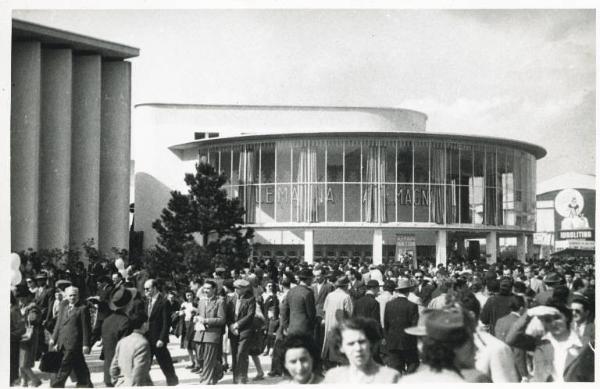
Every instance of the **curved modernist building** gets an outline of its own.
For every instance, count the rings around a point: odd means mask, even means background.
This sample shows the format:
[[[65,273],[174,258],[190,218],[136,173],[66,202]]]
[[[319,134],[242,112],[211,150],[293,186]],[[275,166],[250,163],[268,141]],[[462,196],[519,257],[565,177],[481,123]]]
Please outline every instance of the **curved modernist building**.
[[[426,115],[411,110],[370,108],[187,106],[200,112],[210,124],[204,128],[200,119],[200,131],[218,131],[221,135],[174,146],[169,149],[183,160],[197,159],[210,163],[229,177],[225,188],[231,197],[239,197],[246,209],[246,224],[256,229],[259,256],[299,256],[310,262],[316,258],[360,256],[380,263],[404,253],[435,256],[438,262],[445,262],[449,249],[464,253],[466,240],[486,238],[487,261],[495,262],[498,237],[517,237],[518,244],[526,246],[526,240],[535,230],[536,192],[536,161],[547,153],[542,147],[518,141],[496,138],[425,132]],[[222,132],[214,120],[224,123],[223,128],[239,130],[237,135]]]

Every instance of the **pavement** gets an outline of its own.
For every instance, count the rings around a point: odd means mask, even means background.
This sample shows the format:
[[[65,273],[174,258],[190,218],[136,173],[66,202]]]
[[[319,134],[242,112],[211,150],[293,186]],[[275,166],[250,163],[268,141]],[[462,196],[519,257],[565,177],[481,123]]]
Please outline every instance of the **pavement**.
[[[172,357],[176,373],[179,379],[180,385],[199,385],[198,373],[193,373],[185,367],[190,364],[188,355],[186,350],[180,348],[180,341],[175,337],[171,335],[168,347]],[[90,370],[91,378],[94,387],[105,387],[103,372],[103,361],[99,359],[101,348],[97,343],[92,349],[89,355],[86,356],[86,361]],[[271,362],[271,357],[261,355],[260,358],[262,367],[265,374],[264,380],[252,382],[252,378],[256,376],[256,369],[251,359],[249,362],[249,384],[271,385],[279,383],[283,381],[284,377],[269,377],[267,374],[270,368]],[[166,382],[165,377],[154,359],[150,373],[154,386],[165,386]],[[50,374],[38,371],[38,361],[33,369],[40,377],[43,381],[42,387],[49,387]],[[233,384],[233,376],[230,368],[218,383],[218,385]],[[70,388],[76,387],[75,383],[68,379],[65,387]],[[228,361],[231,367],[231,356],[229,356]]]

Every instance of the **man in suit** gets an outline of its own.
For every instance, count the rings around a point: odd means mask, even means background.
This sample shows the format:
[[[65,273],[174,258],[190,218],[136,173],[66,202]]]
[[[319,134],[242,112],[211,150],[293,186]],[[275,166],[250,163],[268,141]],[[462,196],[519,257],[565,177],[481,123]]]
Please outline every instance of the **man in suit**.
[[[373,319],[377,323],[379,328],[381,329],[380,312],[379,302],[376,300],[379,290],[379,282],[376,280],[369,280],[366,285],[366,291],[365,295],[361,297],[355,302],[353,316],[360,316],[366,318]]]
[[[196,345],[196,354],[198,357],[198,366],[202,360],[203,367],[200,376],[200,383],[209,385],[217,383],[223,377],[223,369],[221,364],[222,358],[222,341],[223,327],[226,322],[224,300],[217,295],[218,287],[217,283],[212,280],[206,280],[202,288],[205,297],[199,300],[197,310],[198,314],[194,317],[195,327],[194,336],[193,340]]]
[[[310,336],[314,336],[314,330],[316,322],[316,311],[314,294],[313,290],[309,286],[313,277],[312,271],[308,269],[304,269],[299,272],[298,276],[300,283],[296,286],[291,288],[287,295],[287,299],[283,303],[283,309],[281,313],[281,319],[283,330],[285,335],[294,334],[304,334]]]
[[[524,274],[526,278],[525,284],[532,290],[537,294],[545,290],[542,280],[538,278],[536,270],[530,266],[526,266],[524,270]]]
[[[137,386],[153,386],[150,374],[152,359],[151,347],[147,339],[143,333],[143,328],[148,319],[146,313],[142,310],[138,310],[130,315],[130,322],[133,330],[131,334],[120,340],[117,344],[114,357],[110,366],[110,374],[112,378],[112,382],[124,387]]]
[[[104,358],[104,382],[107,387],[113,387],[113,381],[110,374],[110,368],[112,360],[114,356],[116,347],[119,340],[128,335],[131,331],[129,318],[124,311],[131,301],[134,293],[129,289],[122,287],[115,289],[110,297],[109,306],[111,312],[103,321],[101,329],[101,334]]]
[[[506,343],[506,337],[513,325],[526,311],[525,301],[523,297],[518,295],[514,295],[510,304],[511,312],[496,321],[494,335],[503,342]],[[514,357],[515,367],[520,379],[528,377],[527,364],[526,360],[527,356],[525,351],[516,347],[512,347],[512,353]]]
[[[319,267],[314,269],[313,273],[314,277],[314,282],[312,285],[312,289],[314,294],[316,311],[315,326],[315,334],[314,338],[317,343],[318,350],[322,348],[324,336],[324,320],[325,314],[323,309],[325,300],[328,294],[334,290],[335,290],[335,286],[327,280],[323,267]]]
[[[83,354],[90,354],[90,335],[91,331],[90,316],[87,306],[81,303],[79,299],[79,288],[71,286],[65,290],[67,303],[61,304],[50,343],[51,347],[55,345],[58,351],[62,352],[62,361],[58,372],[51,381],[51,387],[64,387],[66,381],[73,370],[76,377],[78,387],[93,387],[90,377],[90,373]]]
[[[422,304],[426,307],[432,299],[432,295],[434,288],[428,281],[424,279],[424,275],[422,271],[417,271],[414,276],[416,282],[416,286],[414,292],[421,300]]]
[[[418,306],[408,300],[408,295],[412,286],[410,280],[406,278],[399,278],[396,289],[395,298],[387,303],[384,314],[384,336],[388,358],[388,365],[403,374],[408,374],[412,373],[417,369],[419,362],[417,346],[417,337],[407,334],[404,330],[410,327],[416,326],[419,318],[418,310]]]
[[[239,279],[234,282],[235,295],[230,301],[226,310],[226,321],[229,326],[229,336],[231,347],[233,378],[233,384],[241,383],[246,384],[248,381],[248,362],[251,337],[254,331],[252,325],[256,309],[256,302],[249,281],[243,279]]]
[[[172,386],[177,385],[179,381],[174,369],[172,359],[167,346],[169,339],[170,315],[170,309],[169,304],[165,297],[159,291],[155,279],[148,279],[144,285],[144,290],[146,297],[146,310],[148,317],[148,329],[146,336],[150,344],[152,354],[156,359],[162,371],[166,378],[167,385]]]

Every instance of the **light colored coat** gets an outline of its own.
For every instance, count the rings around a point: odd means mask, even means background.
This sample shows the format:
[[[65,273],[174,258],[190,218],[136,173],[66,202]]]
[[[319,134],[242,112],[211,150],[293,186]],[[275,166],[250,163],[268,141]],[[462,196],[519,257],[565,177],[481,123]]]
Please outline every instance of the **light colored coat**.
[[[339,358],[339,352],[335,348],[332,341],[331,332],[343,318],[352,316],[353,310],[354,309],[352,299],[348,292],[339,288],[338,288],[327,295],[324,305],[325,321],[325,333],[323,345],[322,356],[325,360],[330,360],[337,361]]]
[[[153,384],[150,375],[152,356],[149,342],[143,335],[136,330],[132,334],[120,340],[117,344],[114,357],[110,367],[110,374],[114,382],[116,382],[116,386],[152,386]]]

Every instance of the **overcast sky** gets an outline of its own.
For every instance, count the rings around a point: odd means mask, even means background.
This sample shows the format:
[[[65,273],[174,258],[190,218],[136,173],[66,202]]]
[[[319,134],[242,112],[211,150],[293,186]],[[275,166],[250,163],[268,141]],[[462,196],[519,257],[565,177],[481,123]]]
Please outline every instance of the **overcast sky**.
[[[381,106],[415,109],[428,114],[427,130],[513,138],[541,145],[548,150],[548,155],[538,163],[538,181],[571,171],[589,174],[595,173],[595,10],[472,10],[468,11],[402,10],[302,10],[80,11],[14,11],[14,17],[62,29],[130,45],[141,49],[140,57],[133,60],[132,103],[166,102],[170,103]]]

